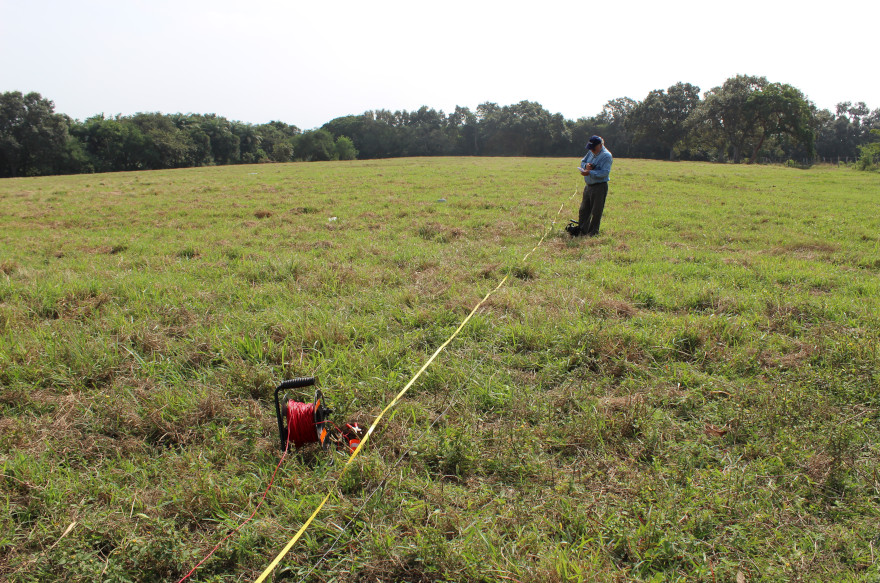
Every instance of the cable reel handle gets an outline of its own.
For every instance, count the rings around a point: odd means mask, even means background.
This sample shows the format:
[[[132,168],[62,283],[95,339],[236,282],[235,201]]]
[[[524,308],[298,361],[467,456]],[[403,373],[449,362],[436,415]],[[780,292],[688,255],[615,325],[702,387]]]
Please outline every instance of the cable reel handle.
[[[316,377],[300,377],[293,379],[282,381],[276,390],[277,391],[288,389],[300,388],[314,385],[316,381]]]

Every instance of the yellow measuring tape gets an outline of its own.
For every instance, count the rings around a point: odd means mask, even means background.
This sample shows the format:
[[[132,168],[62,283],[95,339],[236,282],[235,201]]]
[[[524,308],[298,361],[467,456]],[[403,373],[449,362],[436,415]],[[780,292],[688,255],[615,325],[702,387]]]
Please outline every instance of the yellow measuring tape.
[[[422,374],[461,331],[483,304],[506,283],[510,276],[509,273],[477,304],[454,332],[432,355],[396,396],[380,413],[369,427],[364,437],[346,462],[336,481],[338,483],[368,441],[370,436],[386,413],[395,406]],[[332,495],[331,489],[318,506],[302,526],[276,557],[255,581],[255,583],[262,583],[272,572],[283,558],[292,548],[311,524]],[[555,218],[550,226],[535,246],[522,258],[521,262],[525,262],[532,253],[539,247],[556,223]],[[566,204],[564,202],[557,213],[557,218]]]

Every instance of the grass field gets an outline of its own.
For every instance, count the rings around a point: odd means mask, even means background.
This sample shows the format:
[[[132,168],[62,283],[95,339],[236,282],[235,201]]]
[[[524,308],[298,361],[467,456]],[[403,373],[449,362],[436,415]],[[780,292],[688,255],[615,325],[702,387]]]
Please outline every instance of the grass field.
[[[331,489],[330,504],[274,572],[274,581],[880,581],[880,175],[827,167],[810,169],[616,160],[600,238],[571,240],[560,230],[577,212],[582,184],[574,159],[433,158],[252,166],[0,180],[0,579],[13,582],[176,581],[255,509],[280,456],[271,391],[284,378],[314,374],[335,410],[334,421],[369,423],[505,274],[512,274],[388,416],[338,485],[344,455],[306,447],[285,460],[259,514],[197,571],[192,582],[254,581]],[[565,209],[539,249],[523,262],[565,203]]]

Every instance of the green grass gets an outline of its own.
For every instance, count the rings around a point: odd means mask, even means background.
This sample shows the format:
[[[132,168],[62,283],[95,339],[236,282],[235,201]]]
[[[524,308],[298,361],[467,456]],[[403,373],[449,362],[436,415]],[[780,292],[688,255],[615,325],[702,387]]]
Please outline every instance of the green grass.
[[[313,374],[336,410],[334,421],[369,423],[504,274],[513,274],[384,421],[337,488],[343,456],[306,448],[284,462],[264,508],[195,574],[194,582],[254,580],[331,489],[337,494],[275,572],[276,581],[736,581],[880,581],[880,177],[841,169],[764,167],[616,160],[600,238],[572,241],[561,229],[577,212],[582,184],[569,159],[435,158],[233,167],[0,180],[0,578],[10,581],[167,581],[179,579],[255,508],[279,458],[272,391],[280,379]],[[521,263],[566,203],[559,221],[537,252]]]

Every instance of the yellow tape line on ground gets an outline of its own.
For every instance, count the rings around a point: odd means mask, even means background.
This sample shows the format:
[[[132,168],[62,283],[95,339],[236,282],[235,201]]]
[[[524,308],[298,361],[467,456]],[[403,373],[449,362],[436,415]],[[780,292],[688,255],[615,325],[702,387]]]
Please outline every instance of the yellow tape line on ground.
[[[483,304],[506,283],[511,275],[507,274],[496,287],[486,294],[484,298],[477,304],[454,332],[432,355],[389,404],[383,409],[370,426],[357,448],[353,452],[346,462],[336,481],[338,483],[357,456],[366,444],[370,436],[386,413],[395,406],[422,374],[432,363],[436,358],[456,337]],[[311,524],[332,495],[331,489],[318,506],[294,536],[276,557],[255,581],[255,583],[262,583],[274,570],[282,559],[292,548]],[[520,261],[524,263],[531,254],[540,246],[555,224],[555,218],[551,225],[538,242]],[[566,204],[564,202],[557,213],[557,218]]]

